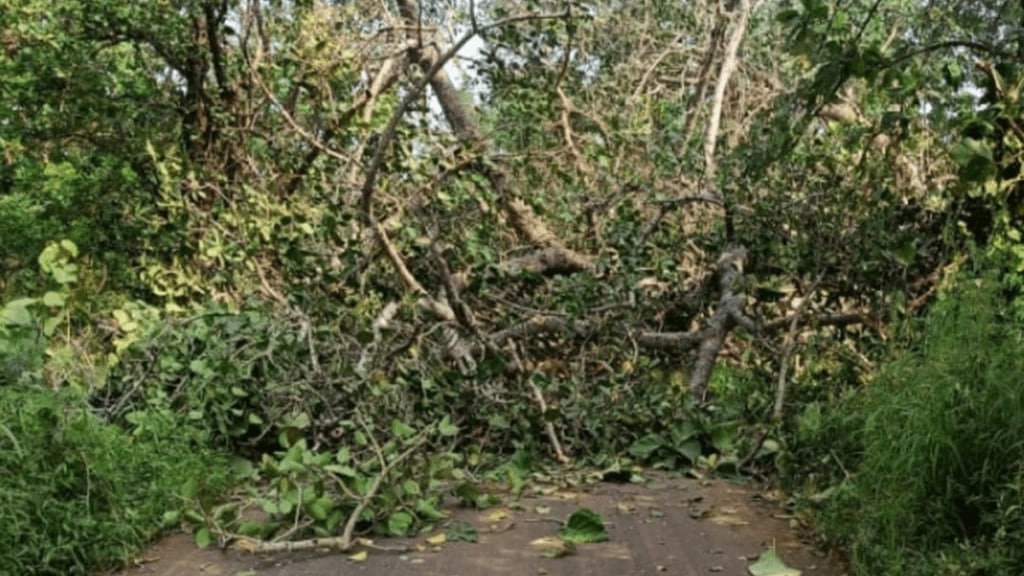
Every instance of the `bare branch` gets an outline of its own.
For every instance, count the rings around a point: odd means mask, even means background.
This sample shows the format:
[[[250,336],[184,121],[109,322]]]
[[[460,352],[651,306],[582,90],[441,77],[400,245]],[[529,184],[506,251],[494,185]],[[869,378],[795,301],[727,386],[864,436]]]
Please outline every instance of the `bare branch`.
[[[721,292],[718,308],[707,323],[698,352],[697,359],[690,376],[690,392],[697,398],[703,397],[713,368],[725,339],[733,327],[739,323],[749,324],[750,322],[743,313],[744,295],[739,292],[746,256],[746,250],[740,246],[725,252],[719,259],[717,266],[719,282]]]
[[[750,0],[739,0],[738,12],[719,73],[712,102],[712,108],[706,133],[704,145],[705,175],[708,182],[713,182],[716,170],[715,154],[726,89],[737,66],[737,53],[746,33],[748,20],[751,12]]]
[[[788,331],[785,338],[780,359],[780,366],[772,415],[773,421],[777,422],[782,419],[788,380],[789,361],[795,346],[798,326],[806,306],[813,296],[822,278],[819,277],[796,306]]]
[[[458,91],[443,69],[444,64],[455,55],[475,33],[521,21],[562,18],[569,17],[571,11],[554,14],[531,14],[509,17],[475,30],[458,41],[444,53],[439,53],[435,46],[424,42],[422,38],[410,32],[410,47],[424,72],[424,79],[418,84],[414,93],[418,96],[424,85],[428,83],[441,105],[442,110],[456,137],[469,149],[485,146],[485,137],[470,108],[465,105]],[[572,263],[575,270],[586,270],[592,268],[592,258],[567,248],[561,241],[533,211],[530,207],[517,196],[508,184],[508,174],[501,162],[496,161],[486,174],[497,196],[502,199],[504,209],[513,228],[535,245],[563,252],[562,260]],[[364,187],[364,210],[366,193],[372,188],[372,179],[379,167],[384,145],[393,137],[394,131],[391,122],[380,143]],[[400,13],[410,24],[419,24],[419,12],[414,0],[402,0],[399,4]],[[394,125],[397,117],[404,114],[408,96],[392,118]]]

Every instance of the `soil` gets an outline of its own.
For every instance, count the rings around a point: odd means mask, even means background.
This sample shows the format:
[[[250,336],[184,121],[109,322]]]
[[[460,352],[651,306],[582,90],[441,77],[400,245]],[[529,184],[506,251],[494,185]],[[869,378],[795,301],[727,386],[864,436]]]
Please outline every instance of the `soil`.
[[[748,576],[748,565],[772,546],[785,565],[807,576],[843,576],[846,572],[799,538],[784,511],[751,487],[720,480],[705,482],[668,474],[648,476],[644,484],[598,484],[575,491],[559,491],[535,497],[523,497],[516,506],[481,510],[452,508],[452,522],[469,522],[481,535],[476,543],[449,540],[436,546],[427,543],[428,534],[417,540],[376,541],[379,546],[393,548],[404,545],[412,551],[395,552],[370,549],[364,561],[351,561],[352,552],[327,551],[260,556],[233,550],[197,550],[190,536],[178,533],[159,542],[137,560],[137,566],[121,572],[118,576],[326,576],[343,575],[382,576],[588,575],[601,576],[713,575]],[[607,525],[610,541],[579,546],[573,554],[557,558],[545,557],[536,540],[556,535],[561,522],[581,506],[599,513]]]

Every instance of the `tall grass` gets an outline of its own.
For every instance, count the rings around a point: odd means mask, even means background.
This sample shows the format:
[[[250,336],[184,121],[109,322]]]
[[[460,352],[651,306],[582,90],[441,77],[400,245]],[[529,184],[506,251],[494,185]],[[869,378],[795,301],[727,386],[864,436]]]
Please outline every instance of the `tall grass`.
[[[883,368],[878,379],[852,407],[861,411],[863,425],[858,434],[863,449],[857,470],[844,487],[846,496],[833,502],[824,527],[851,545],[857,574],[929,574],[1024,575],[1024,335],[1024,325],[1002,313],[1002,300],[995,281],[967,281],[945,296],[931,312],[916,347]]]
[[[0,386],[0,576],[86,575],[125,564],[160,530],[164,513],[180,509],[182,488],[201,479],[203,486],[193,486],[197,491],[216,493],[227,489],[229,467],[222,457],[198,445],[183,435],[169,416],[156,414],[138,415],[145,423],[132,434],[91,414],[84,398],[68,390],[54,391],[26,383]]]

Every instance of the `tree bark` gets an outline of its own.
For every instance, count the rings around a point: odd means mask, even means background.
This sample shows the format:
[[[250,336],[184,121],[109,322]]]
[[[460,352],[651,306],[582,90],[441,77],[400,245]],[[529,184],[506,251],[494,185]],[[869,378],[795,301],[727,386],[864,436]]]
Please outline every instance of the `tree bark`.
[[[484,173],[502,204],[502,208],[514,230],[534,246],[542,250],[542,254],[526,265],[518,264],[511,267],[513,271],[527,270],[543,273],[588,271],[593,265],[591,257],[567,247],[548,227],[519,196],[509,182],[508,170],[502,161],[492,158],[491,167]],[[466,149],[486,151],[488,145],[486,137],[472,111],[466,104],[451,79],[441,66],[428,80],[432,91],[438,100],[445,117],[454,134]],[[398,3],[401,16],[406,21],[413,59],[425,75],[435,68],[441,52],[435,43],[429,43],[424,39],[417,3],[413,0],[402,0]]]

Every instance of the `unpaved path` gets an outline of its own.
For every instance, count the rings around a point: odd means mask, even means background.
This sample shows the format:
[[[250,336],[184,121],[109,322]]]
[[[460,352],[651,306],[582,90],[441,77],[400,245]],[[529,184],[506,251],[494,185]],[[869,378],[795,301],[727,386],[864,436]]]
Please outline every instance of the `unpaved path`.
[[[138,567],[121,572],[120,576],[321,576],[347,575],[378,576],[476,576],[583,575],[604,576],[713,575],[746,576],[748,564],[771,545],[788,567],[800,570],[804,576],[842,576],[844,572],[798,539],[777,507],[760,501],[752,489],[720,480],[704,483],[672,475],[657,475],[645,484],[600,484],[575,492],[560,492],[538,497],[523,497],[518,506],[483,510],[453,509],[452,520],[472,523],[480,533],[479,543],[449,541],[434,548],[421,539],[419,551],[406,553],[370,551],[365,561],[353,562],[345,555],[329,551],[312,554],[280,554],[265,558],[233,551],[196,550],[188,536],[174,534],[148,551]],[[557,534],[559,523],[581,506],[597,511],[608,525],[609,542],[579,546],[575,554],[560,558],[545,558],[532,541]]]

